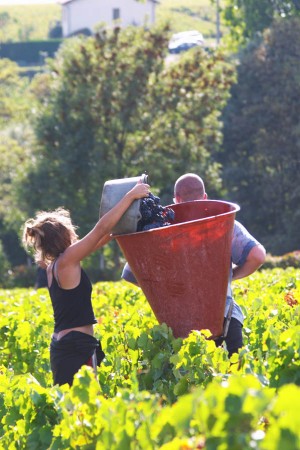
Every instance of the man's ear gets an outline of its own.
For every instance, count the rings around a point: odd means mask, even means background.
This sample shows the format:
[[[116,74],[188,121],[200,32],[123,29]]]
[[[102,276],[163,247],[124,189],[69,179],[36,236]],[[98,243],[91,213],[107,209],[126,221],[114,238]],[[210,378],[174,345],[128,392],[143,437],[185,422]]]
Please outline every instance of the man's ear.
[[[203,200],[207,200],[208,197],[206,191],[203,196]]]

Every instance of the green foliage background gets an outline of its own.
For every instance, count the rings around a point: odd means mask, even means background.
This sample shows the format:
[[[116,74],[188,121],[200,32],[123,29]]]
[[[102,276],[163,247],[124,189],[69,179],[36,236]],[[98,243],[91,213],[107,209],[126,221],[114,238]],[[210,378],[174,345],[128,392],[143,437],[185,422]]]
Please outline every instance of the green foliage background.
[[[266,247],[272,249],[272,253],[279,254],[299,248],[298,230],[299,216],[299,196],[300,138],[299,129],[300,105],[298,100],[300,93],[300,54],[299,50],[300,34],[300,19],[294,18],[288,20],[276,21],[271,29],[266,31],[263,38],[250,46],[241,53],[238,71],[238,82],[232,89],[232,96],[224,111],[224,140],[222,158],[224,181],[232,198],[244,206],[241,211],[241,220],[252,229],[254,234],[265,243]]]
[[[57,58],[44,67],[45,71],[31,80],[19,77],[19,67],[7,60],[0,60],[0,238],[2,242],[2,265],[5,275],[2,279],[7,286],[33,283],[31,267],[27,268],[27,257],[18,244],[21,223],[38,208],[52,208],[62,204],[70,209],[83,234],[97,221],[102,184],[109,178],[135,175],[148,170],[155,191],[165,204],[172,202],[173,181],[183,172],[194,171],[203,176],[209,196],[236,201],[241,205],[240,218],[254,235],[275,255],[299,249],[297,226],[299,218],[298,198],[299,110],[297,101],[299,62],[297,44],[299,40],[298,4],[296,0],[291,3],[289,11],[287,2],[272,3],[251,1],[252,9],[242,1],[225,0],[221,5],[230,29],[231,51],[223,46],[216,51],[191,51],[175,59],[167,58],[167,43],[172,32],[188,28],[199,29],[200,20],[212,25],[216,3],[188,1],[185,5],[165,0],[157,7],[158,22],[162,24],[168,14],[171,19],[169,31],[163,24],[156,31],[128,30],[110,35],[100,28],[96,40],[70,39],[62,47]],[[99,255],[93,255],[85,264],[93,271],[94,280],[118,278],[122,264],[116,247],[104,249],[107,265],[105,272],[99,273]],[[20,39],[7,26],[21,27],[21,19],[7,17],[7,11],[1,10],[2,39]],[[55,10],[49,7],[47,20],[53,22]],[[29,5],[26,15],[20,10],[25,23],[31,17]],[[262,37],[262,31],[267,24],[272,26]],[[238,79],[235,85],[235,65],[238,69]],[[40,21],[34,19],[31,32]],[[239,45],[244,47],[237,53],[232,53]],[[46,37],[39,32],[36,37]]]
[[[250,42],[256,37],[261,35],[264,30],[272,26],[274,20],[280,19],[285,20],[294,17],[300,16],[300,4],[299,0],[281,0],[277,1],[263,0],[225,0],[222,2],[222,18],[225,26],[227,26],[228,31],[226,39],[232,49],[238,50],[239,46],[244,46]]]
[[[32,99],[30,114],[34,132],[29,158],[22,162],[22,169],[14,174],[12,196],[18,204],[19,218],[33,215],[37,209],[51,209],[59,205],[70,209],[75,223],[79,225],[81,236],[92,228],[98,218],[102,186],[106,180],[138,175],[146,171],[150,174],[154,188],[159,191],[163,203],[172,203],[173,183],[182,172],[192,171],[206,174],[207,187],[213,195],[221,190],[219,173],[220,167],[212,158],[220,149],[222,138],[220,116],[229,94],[229,89],[235,78],[235,69],[225,53],[219,50],[209,54],[199,47],[176,62],[169,64],[165,61],[169,31],[165,26],[146,30],[139,28],[116,29],[111,33],[101,27],[95,37],[70,39],[65,42],[54,61],[50,61],[47,72],[35,78],[29,87]],[[110,257],[115,265],[108,275],[110,279],[118,277],[121,267],[117,247],[112,245]],[[18,216],[12,219],[17,224]],[[107,277],[107,273],[99,275]]]

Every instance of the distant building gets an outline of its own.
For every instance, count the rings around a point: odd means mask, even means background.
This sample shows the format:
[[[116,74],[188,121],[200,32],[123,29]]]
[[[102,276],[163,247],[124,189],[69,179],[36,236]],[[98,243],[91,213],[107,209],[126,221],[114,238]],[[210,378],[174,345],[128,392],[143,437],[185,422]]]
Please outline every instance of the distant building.
[[[84,31],[88,34],[92,34],[96,25],[103,22],[110,25],[117,21],[122,26],[152,24],[155,22],[155,8],[158,0],[147,0],[143,2],[139,2],[135,0],[58,0],[62,7],[62,21],[63,37],[67,37],[80,31]]]

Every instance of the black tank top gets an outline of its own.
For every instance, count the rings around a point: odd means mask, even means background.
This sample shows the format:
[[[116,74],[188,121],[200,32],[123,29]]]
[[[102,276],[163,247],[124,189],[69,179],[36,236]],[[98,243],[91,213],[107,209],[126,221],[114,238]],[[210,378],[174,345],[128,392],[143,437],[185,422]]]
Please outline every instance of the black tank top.
[[[79,285],[71,289],[64,289],[60,287],[54,275],[53,271],[52,283],[49,289],[50,296],[53,308],[55,325],[54,330],[55,333],[65,329],[83,326],[97,323],[94,314],[91,301],[92,285],[86,273],[81,268],[81,276]]]

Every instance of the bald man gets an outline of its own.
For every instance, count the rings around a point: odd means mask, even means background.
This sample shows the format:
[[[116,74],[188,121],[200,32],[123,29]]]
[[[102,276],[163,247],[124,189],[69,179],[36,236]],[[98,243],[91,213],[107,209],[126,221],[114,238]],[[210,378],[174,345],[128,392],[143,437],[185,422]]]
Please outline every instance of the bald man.
[[[243,345],[242,330],[244,318],[242,311],[238,304],[234,301],[232,292],[231,281],[246,277],[255,272],[265,261],[266,252],[263,246],[237,221],[235,221],[233,233],[231,253],[231,259],[232,263],[229,277],[226,302],[224,318],[224,337],[221,337],[216,340],[216,345],[220,345],[225,341],[227,350],[230,356],[238,351]],[[203,180],[197,175],[192,173],[188,173],[178,178],[174,186],[174,203],[179,203],[197,200],[206,200],[207,196]],[[122,278],[132,283],[138,284],[128,264],[123,268]]]

